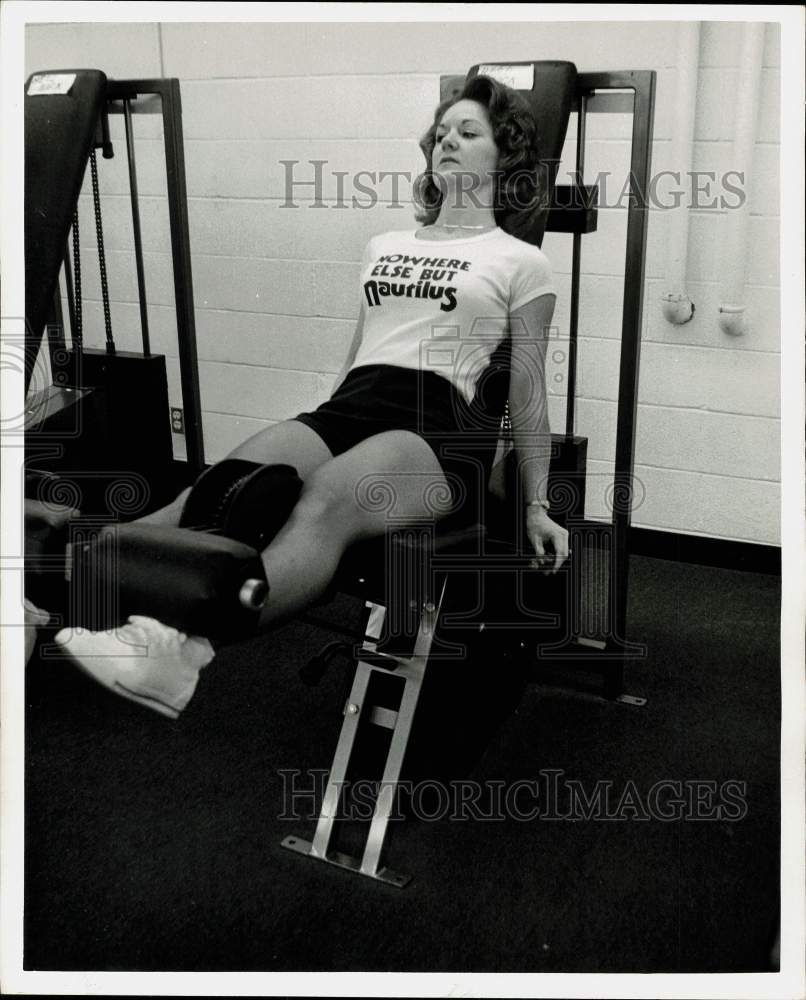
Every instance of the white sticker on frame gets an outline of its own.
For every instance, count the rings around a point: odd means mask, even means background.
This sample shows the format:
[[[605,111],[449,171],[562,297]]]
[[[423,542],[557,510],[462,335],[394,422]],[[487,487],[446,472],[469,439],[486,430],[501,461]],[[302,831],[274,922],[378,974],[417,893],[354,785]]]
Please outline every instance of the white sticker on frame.
[[[521,65],[515,64],[483,64],[478,66],[478,74],[488,76],[514,89],[532,91],[534,86],[534,64]]]
[[[31,80],[27,92],[28,96],[55,95],[67,95],[76,79],[76,74],[37,74]]]

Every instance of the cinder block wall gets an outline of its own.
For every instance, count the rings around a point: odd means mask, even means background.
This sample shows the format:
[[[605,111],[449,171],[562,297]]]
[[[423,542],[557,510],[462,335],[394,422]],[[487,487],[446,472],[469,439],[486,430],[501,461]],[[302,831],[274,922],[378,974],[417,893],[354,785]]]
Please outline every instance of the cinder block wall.
[[[181,82],[205,444],[208,462],[219,459],[250,433],[325,399],[349,344],[359,303],[356,267],[365,243],[376,232],[413,226],[405,181],[395,202],[391,181],[376,183],[377,204],[353,208],[353,177],[359,170],[419,173],[423,162],[417,144],[438,100],[440,74],[461,73],[478,61],[572,59],[580,70],[653,69],[658,73],[653,170],[685,166],[668,162],[677,76],[675,63],[677,23],[565,23],[435,24],[41,24],[27,27],[27,72],[84,66],[103,69],[110,77],[176,76]],[[717,326],[724,212],[702,209],[691,213],[687,287],[698,311],[685,327],[669,327],[660,310],[668,219],[659,208],[650,214],[635,472],[641,483],[635,525],[762,543],[778,544],[780,484],[778,204],[779,26],[767,25],[760,116],[749,195],[751,211],[747,296],[751,333],[730,339]],[[583,240],[577,431],[590,438],[588,517],[604,517],[613,463],[626,211],[614,206],[600,211],[599,231]],[[171,405],[181,405],[160,120],[144,115],[135,121],[150,323],[154,348],[169,355]],[[720,173],[730,168],[741,24],[704,23],[702,33],[693,169]],[[117,158],[100,163],[113,321],[120,348],[138,349],[139,325],[122,121],[112,122]],[[558,279],[557,335],[548,374],[552,425],[563,428],[572,239],[549,233],[544,244]],[[621,192],[629,166],[630,118],[598,115],[589,122],[586,180],[606,171],[611,192]],[[84,268],[86,343],[103,343],[103,328],[89,178],[80,205]],[[313,186],[293,189],[295,208],[287,207],[285,160],[296,160],[295,180],[314,180],[313,160],[322,160],[322,206],[315,207]],[[562,171],[573,166],[573,121]],[[183,438],[174,434],[175,455],[184,457]]]

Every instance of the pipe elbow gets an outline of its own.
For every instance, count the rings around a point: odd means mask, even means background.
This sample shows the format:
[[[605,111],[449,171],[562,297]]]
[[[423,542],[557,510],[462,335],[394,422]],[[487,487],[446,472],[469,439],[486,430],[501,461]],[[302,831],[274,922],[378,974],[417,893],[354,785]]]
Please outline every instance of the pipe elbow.
[[[663,315],[668,322],[674,325],[682,325],[692,320],[695,310],[695,306],[686,293],[680,293],[668,292],[661,297]]]
[[[722,332],[731,336],[743,336],[746,332],[746,319],[744,306],[738,306],[722,304],[719,308],[719,325]]]

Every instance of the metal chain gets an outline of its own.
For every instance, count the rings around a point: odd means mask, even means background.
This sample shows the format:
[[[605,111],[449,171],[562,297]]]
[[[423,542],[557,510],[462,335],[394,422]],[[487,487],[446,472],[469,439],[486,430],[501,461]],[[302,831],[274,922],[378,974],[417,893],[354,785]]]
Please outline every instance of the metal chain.
[[[509,399],[507,399],[505,405],[504,413],[502,418],[501,429],[501,436],[504,442],[510,447],[514,446],[513,430],[511,420]]]
[[[96,151],[92,149],[90,155],[90,160],[96,231],[102,295],[107,350],[114,351],[115,348],[112,331],[104,245],[100,200],[98,181]]]
[[[78,347],[82,346],[83,335],[82,293],[81,280],[80,245],[78,208],[74,212],[72,224],[73,270],[75,328],[72,332],[73,346]]]

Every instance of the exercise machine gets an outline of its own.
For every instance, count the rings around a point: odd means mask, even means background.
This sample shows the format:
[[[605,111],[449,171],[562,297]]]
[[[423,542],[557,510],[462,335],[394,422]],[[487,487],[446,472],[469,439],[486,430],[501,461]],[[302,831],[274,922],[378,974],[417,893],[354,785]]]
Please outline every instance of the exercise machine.
[[[473,677],[462,666],[480,642],[489,658],[481,667],[481,694],[489,696],[520,666],[550,660],[599,674],[606,698],[638,707],[646,700],[624,692],[625,661],[641,657],[641,647],[626,640],[629,532],[633,498],[633,460],[648,208],[645,199],[650,166],[655,84],[654,71],[578,73],[572,64],[557,61],[475,65],[468,73],[495,76],[524,93],[537,121],[550,197],[549,206],[503,222],[503,227],[540,246],[545,231],[573,233],[569,360],[565,434],[553,435],[548,494],[553,517],[569,529],[573,555],[562,571],[550,580],[531,571],[520,496],[488,497],[484,523],[456,527],[448,519],[437,526],[391,528],[386,539],[354,547],[340,569],[335,586],[366,601],[363,641],[328,647],[303,674],[315,678],[339,652],[356,664],[343,712],[344,718],[313,838],[288,835],[281,844],[290,850],[400,888],[411,878],[386,865],[385,850],[390,821],[398,808],[397,794],[408,763],[424,754],[413,736],[419,700],[431,691],[438,710],[430,712],[431,748],[435,729],[450,741],[457,716],[465,711],[458,694]],[[596,230],[597,188],[583,185],[587,121],[590,114],[632,114],[632,134],[618,402],[618,422],[611,522],[589,521],[584,517],[586,441],[574,433],[582,236]],[[350,812],[349,794],[368,758],[362,748],[369,740],[382,747],[373,809],[361,852],[341,850],[338,837]],[[554,186],[571,111],[576,112],[576,184]],[[604,584],[605,607],[593,615],[584,602],[585,580],[592,576]],[[506,401],[499,390],[509,373],[504,359],[498,393],[490,393],[490,413],[507,433]],[[465,78],[443,77],[442,98],[460,93]],[[504,592],[504,602],[489,597]],[[483,644],[494,633],[495,645]]]
[[[252,546],[230,537],[217,519],[181,531],[117,523],[144,514],[175,496],[165,357],[151,352],[137,180],[133,116],[140,114],[161,116],[173,266],[176,324],[189,477],[195,481],[204,468],[204,461],[179,83],[176,79],[110,80],[98,69],[69,69],[32,74],[25,86],[26,424],[25,530],[26,596],[52,613],[56,622],[106,629],[122,622],[121,609],[136,607],[172,625],[191,627],[222,640],[254,630],[267,591],[258,554]],[[107,285],[96,149],[107,159],[114,155],[108,119],[116,114],[123,117],[142,343],[142,353],[119,351],[114,343]],[[91,175],[106,341],[104,350],[84,348],[78,201],[88,165]],[[72,342],[66,344],[59,283],[63,268]],[[39,387],[44,333],[53,383]]]
[[[565,434],[553,435],[549,490],[553,517],[569,529],[574,556],[557,577],[548,579],[530,570],[520,498],[512,493],[488,496],[482,521],[394,524],[384,538],[354,546],[345,557],[332,587],[361,598],[366,604],[361,640],[328,650],[305,673],[313,681],[333,655],[346,652],[356,669],[345,703],[343,723],[313,840],[290,836],[282,844],[289,849],[400,887],[409,877],[386,866],[385,851],[389,823],[402,775],[422,764],[424,738],[457,718],[455,696],[476,665],[475,679],[494,693],[503,677],[529,671],[538,659],[590,670],[600,675],[604,696],[626,704],[642,703],[624,692],[624,663],[642,651],[625,639],[629,528],[633,497],[632,475],[647,216],[646,197],[656,76],[651,71],[579,74],[571,63],[522,63],[475,66],[470,74],[498,75],[528,96],[543,140],[550,201],[527,215],[504,221],[505,227],[540,246],[545,231],[573,233],[570,353]],[[633,114],[633,127],[625,270],[613,513],[610,523],[585,519],[586,440],[574,432],[581,238],[596,229],[596,189],[582,184],[587,116],[602,113]],[[345,804],[343,793],[352,773],[370,761],[380,773],[380,786],[361,853],[343,851],[336,835]],[[508,355],[503,344],[484,395],[491,426],[507,435]],[[577,184],[554,185],[571,112],[577,115]],[[156,93],[166,105],[160,81],[105,82],[103,93],[122,103]],[[254,610],[260,602],[252,549],[230,583]],[[592,570],[605,582],[606,608],[594,623],[581,595]],[[135,525],[122,525],[119,533],[141,570],[148,545]],[[198,530],[198,546],[221,546],[221,535]],[[182,229],[181,204],[178,209],[179,261],[190,255]],[[192,289],[187,281],[176,303],[184,302],[192,327]],[[494,652],[504,669],[491,672],[484,658]],[[448,96],[461,81],[445,78],[442,95]],[[57,234],[60,249],[67,239],[69,225]],[[147,574],[138,571],[136,587],[145,587]],[[216,591],[207,606],[216,606]]]
[[[160,115],[162,120],[173,267],[177,337],[188,466],[192,479],[202,471],[204,463],[179,87],[178,80],[109,80],[102,71],[82,69],[40,72],[32,75],[25,86],[26,460],[26,496],[45,502],[57,497],[85,513],[125,520],[160,506],[176,494],[165,356],[151,352],[137,181],[134,117],[139,114]],[[107,160],[114,156],[108,119],[120,115],[124,123],[142,343],[142,352],[121,351],[116,347],[109,301],[96,150]],[[91,176],[106,341],[103,349],[85,348],[78,203],[88,165]],[[72,338],[66,343],[59,280],[63,269]],[[44,386],[43,336],[46,330],[52,383]]]

